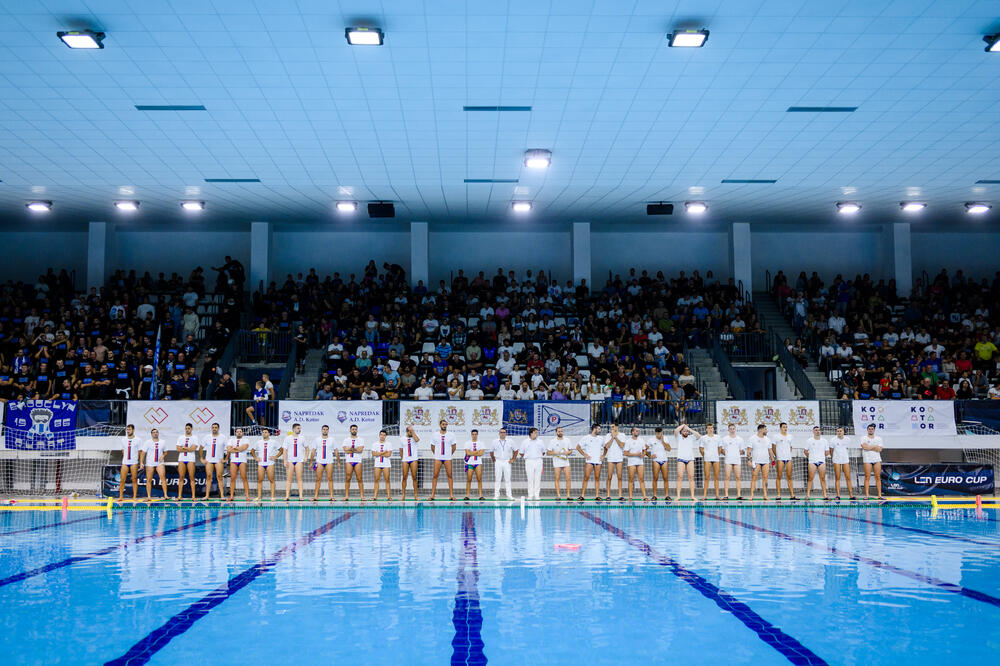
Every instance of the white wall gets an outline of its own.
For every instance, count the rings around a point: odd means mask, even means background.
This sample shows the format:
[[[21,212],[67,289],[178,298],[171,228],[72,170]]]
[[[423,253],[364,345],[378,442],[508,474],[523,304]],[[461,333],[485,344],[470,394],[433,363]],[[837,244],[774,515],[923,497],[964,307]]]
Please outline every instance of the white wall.
[[[76,271],[77,287],[82,288],[86,281],[87,245],[87,231],[72,232],[0,231],[0,246],[3,250],[0,266],[0,280],[21,280],[33,282],[51,266],[57,274],[64,268],[68,271]]]
[[[773,230],[759,231],[752,229],[752,261],[754,273],[754,289],[760,291],[766,289],[765,272],[769,270],[772,276],[782,269],[793,285],[795,280],[801,271],[806,271],[807,277],[815,270],[827,284],[839,273],[846,279],[852,279],[858,274],[869,273],[875,281],[883,278],[889,280],[892,276],[886,273],[882,253],[883,236],[880,229],[838,232],[778,231]]]
[[[287,274],[307,273],[309,268],[315,268],[321,277],[338,272],[345,278],[352,273],[361,276],[364,268],[370,259],[374,259],[380,270],[384,262],[397,263],[409,272],[410,262],[410,244],[408,231],[385,230],[369,231],[301,231],[276,229],[272,235],[272,279],[280,284]]]
[[[431,285],[437,285],[439,280],[451,281],[452,272],[462,268],[470,280],[482,269],[488,278],[495,275],[498,267],[506,271],[513,270],[520,279],[529,268],[534,273],[541,269],[551,271],[552,277],[562,282],[572,279],[571,234],[569,228],[563,231],[435,231],[431,224],[429,235],[429,272]]]
[[[943,268],[947,268],[951,276],[961,267],[967,277],[988,278],[992,282],[994,275],[1000,268],[1000,234],[988,233],[920,233],[912,232],[911,237],[911,247],[914,282],[921,277],[922,271],[927,271],[932,279]]]
[[[194,268],[201,266],[205,271],[207,284],[214,285],[216,275],[209,267],[222,265],[227,254],[242,262],[248,272],[250,255],[250,236],[248,228],[241,227],[237,230],[227,231],[156,231],[115,229],[112,244],[113,252],[109,267],[111,271],[119,269],[135,270],[140,277],[147,270],[155,277],[160,271],[169,274],[176,272],[185,278]]]
[[[729,241],[727,232],[661,232],[600,229],[592,230],[591,239],[592,287],[602,288],[607,281],[609,271],[626,276],[629,268],[635,267],[638,273],[645,269],[655,276],[656,272],[662,270],[667,278],[677,275],[681,269],[688,274],[697,269],[703,277],[710,269],[718,280],[729,279]]]

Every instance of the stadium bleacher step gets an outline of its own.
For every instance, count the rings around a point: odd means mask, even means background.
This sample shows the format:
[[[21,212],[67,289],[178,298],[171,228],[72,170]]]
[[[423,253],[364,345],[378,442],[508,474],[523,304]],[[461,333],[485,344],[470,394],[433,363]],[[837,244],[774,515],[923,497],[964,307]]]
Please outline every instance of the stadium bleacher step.
[[[765,292],[754,292],[753,297],[754,306],[759,315],[766,323],[768,328],[778,335],[781,340],[790,339],[794,341],[797,337],[792,326],[781,312],[769,293]],[[816,397],[820,400],[838,398],[836,389],[829,379],[818,367],[814,359],[810,359],[809,363],[804,372],[816,390]]]
[[[306,352],[303,370],[297,372],[289,387],[289,399],[308,400],[315,398],[316,380],[323,365],[324,356],[322,349],[311,349]]]
[[[707,395],[703,398],[715,400],[725,399],[730,396],[727,385],[722,379],[709,354],[706,350],[698,348],[689,349],[688,361],[695,376],[704,382]]]

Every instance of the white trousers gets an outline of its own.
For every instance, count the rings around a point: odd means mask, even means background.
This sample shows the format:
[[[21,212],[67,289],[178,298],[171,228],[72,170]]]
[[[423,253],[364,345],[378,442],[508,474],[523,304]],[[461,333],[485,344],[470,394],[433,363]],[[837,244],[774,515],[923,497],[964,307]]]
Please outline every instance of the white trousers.
[[[511,465],[509,461],[503,461],[497,460],[495,464],[495,487],[494,498],[500,498],[501,481],[505,479],[506,487],[506,494],[508,498],[512,498],[511,479]]]
[[[543,463],[542,459],[529,459],[525,458],[525,469],[527,477],[527,499],[540,499],[540,489],[543,467]]]

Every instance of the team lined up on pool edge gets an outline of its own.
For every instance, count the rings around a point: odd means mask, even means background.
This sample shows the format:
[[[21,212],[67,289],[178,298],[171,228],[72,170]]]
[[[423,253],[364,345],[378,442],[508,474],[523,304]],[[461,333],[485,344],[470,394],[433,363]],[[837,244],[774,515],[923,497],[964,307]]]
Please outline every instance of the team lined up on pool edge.
[[[524,460],[528,500],[539,500],[544,457],[552,458],[557,500],[573,500],[569,457],[578,454],[585,459],[583,478],[577,500],[584,500],[592,483],[594,500],[611,499],[612,480],[617,481],[618,500],[624,500],[623,479],[629,501],[636,500],[636,490],[644,501],[659,501],[658,482],[662,480],[664,500],[671,501],[667,454],[674,450],[677,460],[675,487],[679,496],[686,476],[691,500],[696,502],[695,459],[701,457],[704,465],[703,502],[708,500],[710,485],[714,485],[714,500],[729,501],[731,481],[735,480],[736,500],[753,499],[759,482],[764,501],[769,501],[768,479],[772,465],[776,473],[776,500],[781,500],[783,480],[790,500],[797,500],[792,473],[792,459],[797,450],[807,459],[808,477],[805,493],[808,500],[817,479],[825,501],[831,499],[827,486],[827,459],[832,462],[835,478],[834,499],[838,499],[843,476],[850,500],[856,499],[850,467],[850,448],[857,448],[841,427],[830,440],[815,426],[811,436],[795,443],[786,423],[779,424],[779,434],[770,435],[766,424],[758,424],[756,434],[744,439],[730,422],[727,435],[716,434],[714,424],[707,424],[703,435],[683,423],[669,436],[658,426],[652,438],[643,437],[635,426],[626,434],[613,424],[606,435],[596,423],[585,437],[571,440],[557,427],[554,437],[540,438],[537,427],[516,441],[502,427],[493,442],[482,442],[476,429],[461,446],[442,420],[437,434],[428,435],[433,468],[430,500],[436,500],[438,480],[443,470],[447,481],[449,500],[455,501],[453,463],[457,451],[464,457],[467,501],[474,482],[483,501],[482,467],[487,455],[494,464],[494,499],[499,499],[502,487],[512,500],[511,469],[519,457]],[[408,481],[412,481],[411,499],[417,500],[421,437],[409,426],[404,435],[390,438],[384,428],[370,444],[358,432],[358,425],[350,424],[347,435],[338,440],[324,424],[318,437],[303,437],[300,423],[293,424],[291,434],[279,440],[265,427],[259,437],[248,437],[237,427],[233,436],[224,436],[215,422],[207,435],[196,435],[190,422],[172,447],[160,439],[158,429],[151,429],[149,439],[137,438],[134,425],[128,424],[123,440],[119,495],[122,501],[127,479],[131,478],[133,500],[137,499],[138,469],[145,467],[147,498],[156,474],[168,499],[165,456],[172,449],[178,452],[178,500],[183,499],[186,484],[194,501],[196,464],[205,466],[207,501],[210,497],[213,479],[218,479],[219,499],[233,501],[240,480],[247,500],[261,501],[265,479],[269,484],[271,501],[276,499],[275,467],[280,464],[287,470],[284,500],[291,498],[294,483],[300,500],[304,499],[303,470],[311,464],[315,471],[314,501],[319,499],[325,477],[330,501],[334,500],[333,472],[336,466],[344,468],[344,500],[349,501],[353,481],[365,501],[363,456],[370,454],[374,461],[374,501],[383,487],[388,501],[393,499],[389,474],[394,457],[402,462],[401,499],[406,500]],[[875,482],[878,499],[882,499],[881,474],[882,438],[876,435],[873,424],[859,440],[864,471],[863,493],[870,500],[871,479]],[[742,496],[741,472],[745,455],[752,469],[749,497]],[[247,475],[248,461],[257,462],[257,495],[251,499]],[[644,460],[652,459],[652,493],[647,495]],[[228,464],[231,482],[226,496],[224,472]],[[605,494],[599,493],[603,475]]]

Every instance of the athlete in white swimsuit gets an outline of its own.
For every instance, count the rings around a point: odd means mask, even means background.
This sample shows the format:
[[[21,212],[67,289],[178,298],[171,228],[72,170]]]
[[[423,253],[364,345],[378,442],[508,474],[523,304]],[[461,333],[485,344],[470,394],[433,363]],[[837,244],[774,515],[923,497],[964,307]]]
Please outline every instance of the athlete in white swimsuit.
[[[862,458],[864,466],[864,491],[866,499],[870,499],[870,477],[874,474],[878,499],[882,499],[881,469],[882,465],[881,458],[881,453],[883,446],[883,439],[875,434],[875,425],[870,423],[867,427],[867,434],[861,438],[860,443],[862,450]]]
[[[249,488],[247,477],[247,464],[248,456],[247,451],[250,447],[249,439],[245,438],[242,428],[236,428],[233,438],[228,441],[226,449],[230,467],[230,484],[229,501],[234,501],[237,477],[241,480],[245,491],[245,500],[250,501]]]
[[[584,478],[581,490],[581,494],[578,498],[579,502],[584,500],[589,480],[592,474],[594,478],[594,500],[601,501],[599,491],[602,462],[604,458],[604,442],[601,436],[601,426],[597,424],[592,424],[590,435],[583,437],[575,449],[585,458]]]
[[[324,476],[326,477],[329,491],[329,501],[334,501],[333,471],[340,457],[337,449],[329,432],[329,425],[324,424],[321,428],[321,434],[314,440],[310,451],[310,455],[314,463],[316,477],[313,501],[318,501],[319,494]]]
[[[364,439],[358,436],[358,428],[357,424],[351,424],[349,430],[350,435],[342,440],[342,450],[345,455],[345,492],[344,501],[348,501],[352,477],[356,479],[361,501],[364,501],[363,470]]]
[[[719,488],[720,457],[722,450],[720,438],[715,432],[715,425],[709,422],[706,426],[706,434],[699,440],[700,450],[703,460],[703,475],[704,479],[703,500],[707,501],[708,490],[710,480],[714,480],[715,500],[721,500]]]
[[[633,493],[634,481],[637,476],[639,485],[644,501],[648,501],[644,479],[644,459],[647,454],[647,443],[640,435],[639,427],[632,427],[629,437],[625,441],[624,454],[627,459],[627,471],[628,477],[627,482],[629,502],[633,500]]]
[[[610,425],[610,432],[604,443],[604,457],[607,463],[606,488],[606,496],[610,499],[610,492],[612,476],[617,477],[618,487],[618,500],[623,502],[624,498],[622,488],[622,475],[624,438],[619,431],[617,424]]]
[[[695,455],[695,443],[701,436],[684,423],[674,429],[677,454],[677,469],[676,488],[680,499],[682,494],[682,485],[685,474],[687,475],[691,500],[696,502],[695,491],[694,463]]]
[[[286,437],[283,444],[286,473],[286,487],[285,502],[290,499],[293,479],[296,482],[299,494],[299,500],[303,500],[303,472],[304,462],[308,456],[306,439],[301,435],[301,424],[295,422],[292,427],[292,434]]]
[[[383,480],[387,498],[388,500],[392,500],[390,484],[391,459],[392,453],[392,445],[387,439],[387,431],[380,430],[378,436],[378,440],[372,444],[372,455],[374,463],[374,484],[375,492],[373,500],[377,501],[379,496],[379,480]]]
[[[123,500],[123,496],[125,484],[130,474],[132,483],[132,499],[137,500],[138,480],[137,476],[140,452],[142,445],[141,441],[135,437],[134,425],[130,424],[126,426],[126,434],[121,443],[122,461],[120,470],[119,501]]]
[[[757,479],[761,477],[763,497],[764,501],[768,501],[768,478],[771,460],[773,453],[773,443],[767,435],[767,425],[762,423],[757,425],[757,435],[750,437],[750,445],[752,465],[752,472],[750,494],[749,500],[753,500],[755,494]]]
[[[151,499],[152,480],[154,472],[159,476],[164,499],[169,499],[167,488],[165,468],[165,460],[166,448],[165,443],[159,439],[159,429],[153,428],[150,432],[151,439],[146,444],[143,454],[145,470],[147,499]]]
[[[418,487],[417,472],[419,457],[419,451],[418,446],[420,439],[415,432],[412,426],[407,426],[404,436],[400,437],[400,452],[402,463],[402,498],[405,502],[407,482],[408,477],[412,478],[413,488],[413,500],[418,499]]]
[[[257,461],[258,469],[257,473],[258,487],[256,501],[261,501],[263,484],[265,477],[269,480],[271,501],[275,501],[275,464],[282,456],[283,450],[278,441],[270,438],[270,430],[265,427],[262,431],[262,437],[250,451],[251,456]]]
[[[482,459],[486,452],[482,444],[478,439],[478,429],[473,429],[470,433],[471,439],[465,444],[464,449],[466,476],[466,493],[464,499],[468,502],[470,493],[472,479],[474,475],[477,480],[479,494],[478,498],[480,501],[484,500],[482,488]]]
[[[652,486],[652,501],[657,502],[657,491],[658,479],[662,478],[664,487],[665,499],[671,501],[669,490],[668,458],[667,454],[673,448],[664,438],[662,427],[655,427],[654,436],[647,449],[647,455],[653,459],[652,466],[653,471]]]
[[[224,460],[226,451],[224,439],[220,432],[220,425],[214,422],[211,426],[211,433],[204,438],[201,447],[201,460],[206,470],[206,491],[203,500],[208,500],[210,496],[213,477],[217,477],[220,501],[225,497]]]
[[[192,423],[185,423],[185,435],[178,436],[175,448],[179,452],[177,468],[179,479],[178,499],[182,499],[185,483],[190,481],[191,501],[195,500],[195,474],[197,455],[199,448],[198,440],[193,434],[193,427]]]
[[[830,446],[828,441],[821,437],[821,429],[818,425],[813,430],[813,436],[805,442],[808,455],[808,477],[806,493],[806,499],[810,499],[814,476],[819,475],[824,500],[829,500],[827,489],[826,472],[826,458],[829,454]]]
[[[724,452],[725,464],[724,501],[729,499],[730,478],[735,475],[736,481],[736,491],[738,495],[737,499],[742,501],[741,486],[741,478],[742,457],[745,447],[744,439],[736,434],[736,427],[734,423],[728,423],[728,434],[722,438],[721,443]]]
[[[449,491],[449,499],[454,501],[452,464],[452,460],[457,446],[454,436],[447,432],[448,424],[444,419],[439,422],[440,431],[431,437],[431,448],[434,461],[430,499],[431,501],[435,500],[437,482],[442,466],[446,472]]]
[[[782,477],[786,479],[791,500],[799,499],[795,496],[793,479],[792,450],[792,438],[788,433],[788,424],[783,422],[779,424],[780,434],[772,438],[773,444],[772,452],[776,461],[776,470],[777,474],[776,483],[777,501],[782,500],[781,493]]]
[[[832,460],[834,468],[835,478],[835,486],[834,491],[835,499],[840,500],[839,492],[841,475],[844,475],[850,501],[856,499],[853,493],[853,487],[850,468],[850,456],[849,449],[852,443],[845,435],[845,431],[843,427],[838,427],[836,437],[831,441],[832,451]]]
[[[555,437],[551,439],[547,453],[552,459],[555,487],[558,502],[563,499],[560,483],[561,478],[565,480],[565,500],[571,500],[571,481],[569,457],[574,450],[568,439],[564,437],[563,427],[556,427],[555,432]]]

